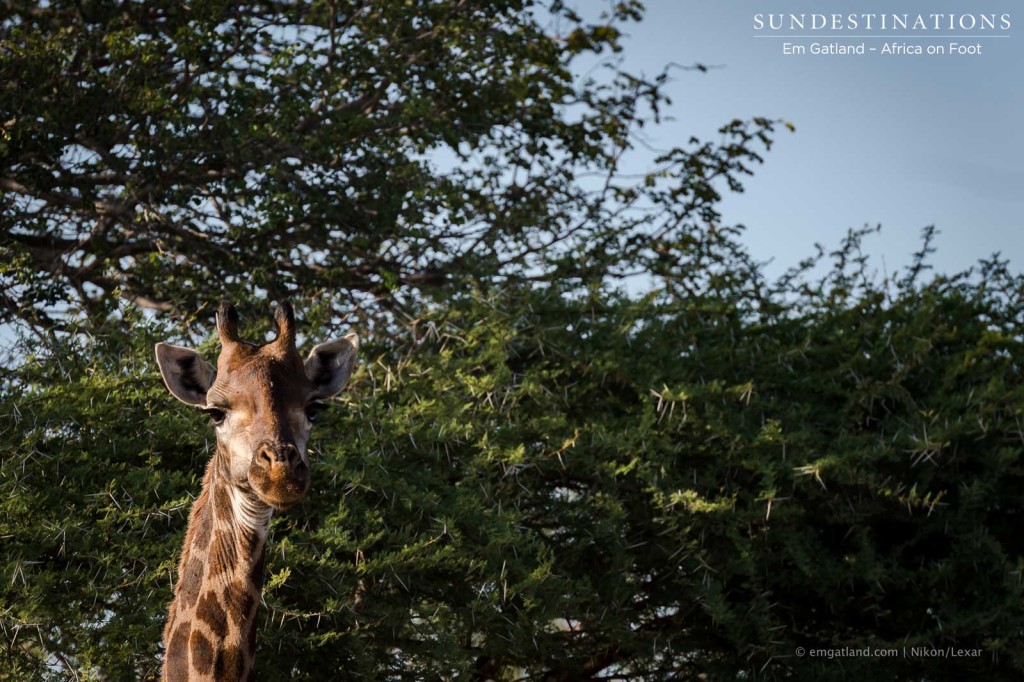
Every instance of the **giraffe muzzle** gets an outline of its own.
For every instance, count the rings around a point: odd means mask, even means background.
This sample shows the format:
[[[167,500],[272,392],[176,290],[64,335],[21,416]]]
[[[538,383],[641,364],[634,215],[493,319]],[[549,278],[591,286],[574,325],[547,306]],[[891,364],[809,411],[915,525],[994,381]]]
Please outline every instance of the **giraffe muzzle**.
[[[301,500],[309,489],[311,481],[310,469],[298,449],[290,443],[272,443],[266,442],[259,445],[254,453],[249,471],[249,480],[257,494],[266,502],[275,508],[282,509],[291,506]]]

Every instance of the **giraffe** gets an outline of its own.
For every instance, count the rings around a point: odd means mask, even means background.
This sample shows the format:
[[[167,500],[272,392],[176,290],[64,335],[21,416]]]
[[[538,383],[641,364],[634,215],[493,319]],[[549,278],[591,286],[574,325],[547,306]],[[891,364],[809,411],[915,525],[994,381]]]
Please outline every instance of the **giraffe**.
[[[242,341],[238,334],[236,309],[225,300],[215,316],[222,349],[214,369],[193,349],[162,343],[155,345],[157,362],[167,388],[176,398],[211,415],[216,435],[216,449],[206,469],[201,491],[192,507],[178,571],[178,578],[164,631],[163,682],[253,680],[257,605],[260,600],[264,568],[264,551],[272,514],[301,502],[311,484],[307,447],[312,423],[324,400],[339,392],[347,382],[354,365],[359,342],[356,333],[315,346],[304,362],[296,349],[294,311],[288,302],[279,303],[275,316],[278,337],[263,346]]]

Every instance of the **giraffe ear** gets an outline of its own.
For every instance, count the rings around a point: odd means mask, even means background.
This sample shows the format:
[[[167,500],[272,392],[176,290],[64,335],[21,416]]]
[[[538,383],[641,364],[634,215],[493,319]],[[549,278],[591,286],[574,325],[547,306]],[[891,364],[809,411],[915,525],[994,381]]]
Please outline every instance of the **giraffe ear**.
[[[159,342],[155,348],[157,362],[164,381],[170,393],[183,402],[195,406],[206,406],[206,393],[215,380],[216,370],[202,358],[198,352],[191,349]]]
[[[305,371],[307,376],[314,384],[317,398],[327,398],[336,394],[346,385],[355,364],[355,359],[359,344],[359,336],[354,333],[340,339],[320,344],[314,347],[305,362]]]

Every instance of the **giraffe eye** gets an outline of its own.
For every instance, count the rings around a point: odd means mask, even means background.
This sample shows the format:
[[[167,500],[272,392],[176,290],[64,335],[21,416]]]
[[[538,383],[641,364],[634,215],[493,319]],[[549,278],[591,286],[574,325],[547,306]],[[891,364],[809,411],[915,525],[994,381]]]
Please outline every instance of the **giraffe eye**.
[[[203,412],[210,416],[215,426],[220,426],[226,420],[226,413],[224,410],[216,408],[208,408],[203,410]]]
[[[307,405],[305,412],[307,418],[311,423],[316,422],[317,414],[327,408],[327,404],[320,401],[315,401]]]

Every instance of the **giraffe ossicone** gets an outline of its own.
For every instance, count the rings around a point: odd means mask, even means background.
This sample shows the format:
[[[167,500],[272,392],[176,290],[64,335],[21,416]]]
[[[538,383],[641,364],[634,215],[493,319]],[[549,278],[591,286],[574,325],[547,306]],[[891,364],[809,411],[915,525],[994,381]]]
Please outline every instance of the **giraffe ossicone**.
[[[237,311],[226,301],[216,311],[221,350],[215,367],[206,362],[196,350],[164,343],[156,344],[156,359],[165,384],[174,397],[211,415],[216,435],[216,450],[206,469],[201,491],[193,505],[179,565],[178,578],[164,631],[164,660],[161,679],[165,682],[253,680],[257,610],[263,582],[265,544],[272,514],[300,502],[310,488],[311,474],[307,448],[312,424],[324,401],[345,387],[354,366],[359,340],[356,334],[316,345],[304,360],[297,351],[294,311],[288,302],[280,302],[276,312],[277,338],[266,344],[253,344],[239,338]]]

